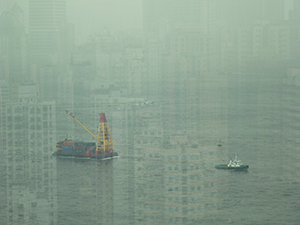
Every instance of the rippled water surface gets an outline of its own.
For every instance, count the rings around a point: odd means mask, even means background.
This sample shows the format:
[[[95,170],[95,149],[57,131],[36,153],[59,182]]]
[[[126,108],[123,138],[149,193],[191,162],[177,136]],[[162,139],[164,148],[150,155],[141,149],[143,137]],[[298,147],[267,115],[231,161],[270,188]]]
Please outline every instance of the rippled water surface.
[[[135,108],[131,122],[126,129],[133,132],[127,132],[127,142],[122,144],[116,136],[119,132],[112,133],[115,140],[115,148],[120,154],[119,158],[102,161],[49,157],[44,165],[34,164],[31,157],[21,157],[17,163],[24,165],[22,175],[18,178],[9,172],[14,165],[5,154],[1,161],[1,174],[0,181],[1,195],[0,212],[1,224],[58,224],[62,225],[81,224],[243,224],[300,225],[300,196],[299,131],[298,98],[297,91],[300,87],[286,85],[283,76],[233,75],[207,79],[198,87],[197,94],[185,94],[180,91],[181,101],[169,100],[166,95],[147,108]],[[235,152],[244,163],[250,166],[249,170],[240,172],[219,170],[214,169],[215,164],[227,163],[230,158],[234,157]],[[223,147],[217,146],[219,139]],[[35,170],[31,169],[32,164],[36,166]]]

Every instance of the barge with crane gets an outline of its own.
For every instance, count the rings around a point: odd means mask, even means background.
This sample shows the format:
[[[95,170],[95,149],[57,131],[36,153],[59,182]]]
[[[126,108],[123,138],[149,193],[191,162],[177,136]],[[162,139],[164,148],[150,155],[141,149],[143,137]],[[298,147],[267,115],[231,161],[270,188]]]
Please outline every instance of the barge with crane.
[[[86,159],[101,159],[110,158],[118,156],[118,153],[114,151],[113,146],[113,142],[112,138],[106,118],[105,113],[100,113],[100,116],[97,137],[91,132],[71,113],[67,109],[66,113],[69,115],[89,133],[96,139],[96,142],[75,141],[66,139],[62,141],[57,142],[56,146],[56,150],[52,155],[63,157],[88,158]]]

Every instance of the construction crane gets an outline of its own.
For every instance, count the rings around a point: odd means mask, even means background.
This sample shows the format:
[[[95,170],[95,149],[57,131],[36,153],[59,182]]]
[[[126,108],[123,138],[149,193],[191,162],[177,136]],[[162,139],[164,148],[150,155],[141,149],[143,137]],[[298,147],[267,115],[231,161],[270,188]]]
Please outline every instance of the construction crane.
[[[111,153],[113,153],[113,143],[111,135],[107,121],[105,115],[105,113],[100,113],[100,117],[98,129],[98,133],[97,137],[90,131],[71,113],[67,110],[66,109],[66,113],[69,115],[78,123],[90,134],[97,140],[96,153],[97,156],[99,152],[105,154],[106,152]]]

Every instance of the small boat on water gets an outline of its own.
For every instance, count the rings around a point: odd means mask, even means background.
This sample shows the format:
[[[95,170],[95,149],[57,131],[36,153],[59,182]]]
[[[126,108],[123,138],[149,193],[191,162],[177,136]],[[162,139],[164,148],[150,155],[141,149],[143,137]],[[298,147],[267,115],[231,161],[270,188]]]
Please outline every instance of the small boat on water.
[[[223,164],[217,165],[214,167],[217,169],[237,170],[246,170],[250,167],[247,165],[243,165],[243,164],[240,159],[239,161],[236,154],[234,160],[229,160],[231,161],[227,164]]]

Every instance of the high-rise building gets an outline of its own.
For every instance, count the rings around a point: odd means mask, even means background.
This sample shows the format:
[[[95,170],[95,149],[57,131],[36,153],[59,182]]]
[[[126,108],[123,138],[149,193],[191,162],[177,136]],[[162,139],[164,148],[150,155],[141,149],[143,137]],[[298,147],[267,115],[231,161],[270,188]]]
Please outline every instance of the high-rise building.
[[[188,139],[188,135],[184,134],[184,127],[177,124],[176,128],[178,135],[167,136],[164,129],[166,121],[162,115],[164,113],[161,106],[157,105],[150,105],[137,109],[134,151],[135,160],[134,164],[135,168],[135,178],[134,182],[135,188],[134,204],[135,208],[134,220],[138,223],[149,224],[180,224],[197,223],[206,215],[216,215],[218,203],[215,174],[210,168],[215,160],[216,154],[216,146],[203,147]]]
[[[192,98],[198,96],[199,92],[197,88],[190,88],[195,86],[199,88],[204,77],[213,77],[216,73],[217,65],[215,57],[215,49],[212,38],[207,35],[203,35],[199,30],[177,30],[170,33],[166,39],[165,53],[162,57],[162,81],[163,85],[162,92],[163,93],[162,97],[165,101],[164,107],[167,113],[173,112],[171,116],[166,116],[165,120],[168,121],[168,126],[167,132],[176,132],[178,127],[182,126],[185,131],[187,130],[187,113],[192,112],[188,101]]]
[[[145,80],[145,65],[144,61],[145,55],[145,50],[142,48],[130,48],[126,49],[126,54],[127,68],[128,78],[127,83],[129,91],[129,94],[135,96],[140,96],[142,92],[143,88],[147,86],[144,82]]]
[[[153,0],[144,0],[143,5],[143,27],[148,37],[154,36],[162,37],[171,30],[175,28],[196,28],[201,30],[205,34],[214,34],[217,25],[225,25],[230,26],[252,24],[263,21],[273,23],[279,22],[284,20],[285,1],[283,0],[218,0],[188,0],[184,1],[180,0],[167,0],[163,1]]]
[[[226,24],[227,26],[246,25],[250,25],[259,22],[264,22],[275,23],[284,20],[284,0],[253,0],[249,1],[245,0],[212,0],[216,2],[217,12],[217,20],[223,24]]]
[[[10,101],[9,90],[9,85],[8,81],[4,80],[0,81],[0,175],[3,179],[0,185],[0,212],[3,212],[3,210],[6,210],[6,206],[7,198],[6,194],[7,188],[6,181],[7,177],[6,168],[6,163],[7,163],[5,159],[6,151],[6,141],[5,135],[6,127],[6,104]],[[0,221],[5,221],[6,219],[4,213],[0,213]]]
[[[174,29],[181,28],[195,28],[200,29],[203,33],[207,34],[211,34],[215,31],[216,19],[216,5],[215,1],[201,0],[189,0],[185,1],[179,0],[168,0],[164,1],[148,0],[144,0],[143,8],[144,18],[144,24],[143,24],[147,37],[158,37],[162,38],[170,31]]]
[[[220,46],[221,46],[220,57],[221,61],[220,70],[228,73],[235,72],[242,72],[259,71],[269,72],[269,71],[284,65],[283,62],[287,62],[290,58],[291,46],[291,34],[289,26],[285,23],[275,24],[270,24],[258,23],[251,26],[246,26],[226,27],[222,28]]]
[[[4,131],[5,141],[5,162],[7,174],[6,184],[7,190],[6,196],[7,224],[32,224],[39,219],[43,223],[57,224],[56,205],[56,193],[55,182],[56,178],[55,167],[55,161],[51,159],[51,155],[54,151],[56,137],[55,118],[55,102],[44,102],[40,103],[34,102],[20,102],[7,104],[6,111],[6,126]],[[23,100],[28,95],[23,91]],[[29,90],[33,89],[30,85]]]
[[[149,98],[158,99],[161,94],[162,85],[161,79],[162,57],[163,43],[161,42],[157,39],[152,39],[154,40],[148,40],[148,44],[145,47],[145,66],[146,68],[144,81],[145,85],[143,89],[143,94]]]
[[[1,2],[3,5],[0,4],[0,7],[2,7],[0,10],[0,15],[2,12],[9,11],[16,5],[18,5],[22,10],[22,15],[23,16],[19,17],[23,24],[24,24],[25,28],[25,33],[27,34],[29,30],[29,22],[28,18],[29,8],[28,10],[29,5],[29,1],[27,0],[4,0]],[[2,10],[4,11],[1,11]]]
[[[59,27],[66,22],[66,0],[45,0],[43,1],[29,0],[29,23],[30,41],[31,57],[32,63],[45,63],[51,60],[56,57],[58,46],[58,33]]]
[[[25,27],[22,20],[23,18],[23,11],[19,5],[15,4],[9,11],[3,13],[0,19],[0,62],[2,62],[0,65],[0,79],[4,79],[16,83],[20,83],[24,82],[27,72],[27,53],[26,44]]]

